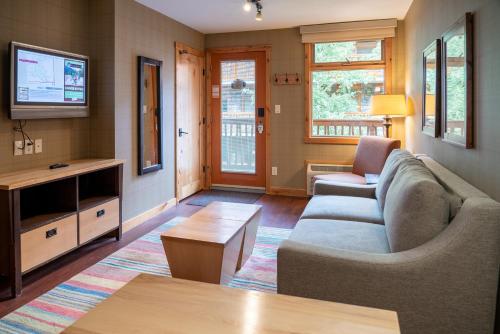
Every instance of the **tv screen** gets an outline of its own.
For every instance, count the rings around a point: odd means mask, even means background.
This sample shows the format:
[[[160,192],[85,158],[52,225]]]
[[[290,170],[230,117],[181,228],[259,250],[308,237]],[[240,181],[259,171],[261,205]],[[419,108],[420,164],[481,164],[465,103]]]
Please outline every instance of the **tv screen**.
[[[12,42],[11,47],[11,111],[10,115],[12,119],[54,118],[71,117],[88,117],[88,57],[73,54],[65,52]]]

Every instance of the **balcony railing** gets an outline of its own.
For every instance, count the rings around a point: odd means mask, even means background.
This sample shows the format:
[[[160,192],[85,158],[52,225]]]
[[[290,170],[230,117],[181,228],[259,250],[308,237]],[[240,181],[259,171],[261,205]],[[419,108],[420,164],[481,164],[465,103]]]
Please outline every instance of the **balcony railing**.
[[[225,115],[222,120],[221,133],[221,145],[222,143],[221,154],[222,172],[252,173],[255,173],[255,120],[251,118],[227,118]]]
[[[463,121],[448,121],[447,123],[448,133],[452,133],[456,135],[463,136],[465,135],[464,131],[465,127],[465,122]]]
[[[312,131],[313,136],[330,137],[356,137],[369,135],[372,136],[384,136],[384,128],[381,120],[339,120],[319,119],[317,120],[313,120]]]
[[[313,132],[313,136],[330,137],[356,137],[369,135],[372,136],[384,136],[384,128],[381,120],[333,120],[321,119],[319,120],[313,120],[312,128]],[[448,132],[457,135],[464,136],[465,121],[448,121],[447,125],[448,127]]]

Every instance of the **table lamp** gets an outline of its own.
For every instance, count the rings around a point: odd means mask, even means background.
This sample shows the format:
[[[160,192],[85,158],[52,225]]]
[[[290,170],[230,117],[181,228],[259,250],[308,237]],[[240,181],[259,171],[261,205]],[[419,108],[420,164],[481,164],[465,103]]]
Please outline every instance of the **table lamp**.
[[[392,117],[402,117],[406,116],[406,100],[404,95],[373,95],[371,101],[371,106],[369,114],[376,116],[383,116],[384,121],[383,124],[385,128],[385,135],[388,139],[389,135],[389,130],[392,124]]]

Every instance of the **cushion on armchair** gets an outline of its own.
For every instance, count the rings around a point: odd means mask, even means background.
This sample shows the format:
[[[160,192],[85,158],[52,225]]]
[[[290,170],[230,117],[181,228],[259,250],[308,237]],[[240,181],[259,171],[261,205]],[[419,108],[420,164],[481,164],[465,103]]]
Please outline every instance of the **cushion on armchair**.
[[[448,225],[450,210],[449,198],[446,191],[436,180],[430,171],[419,160],[410,160],[399,167],[387,193],[385,208],[383,214],[389,244],[392,252],[398,252],[414,248],[423,244],[437,236]]]

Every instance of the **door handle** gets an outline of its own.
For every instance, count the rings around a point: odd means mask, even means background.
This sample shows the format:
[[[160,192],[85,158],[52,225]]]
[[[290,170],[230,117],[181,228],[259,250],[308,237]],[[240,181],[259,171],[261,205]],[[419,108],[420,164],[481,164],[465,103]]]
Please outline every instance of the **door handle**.
[[[183,134],[187,134],[186,135],[190,133],[186,132],[185,132],[181,129],[183,128],[179,128],[178,132],[178,136],[181,137],[182,137]]]
[[[263,125],[262,121],[260,121],[257,126],[257,130],[258,134],[262,134],[264,131],[264,123]]]

